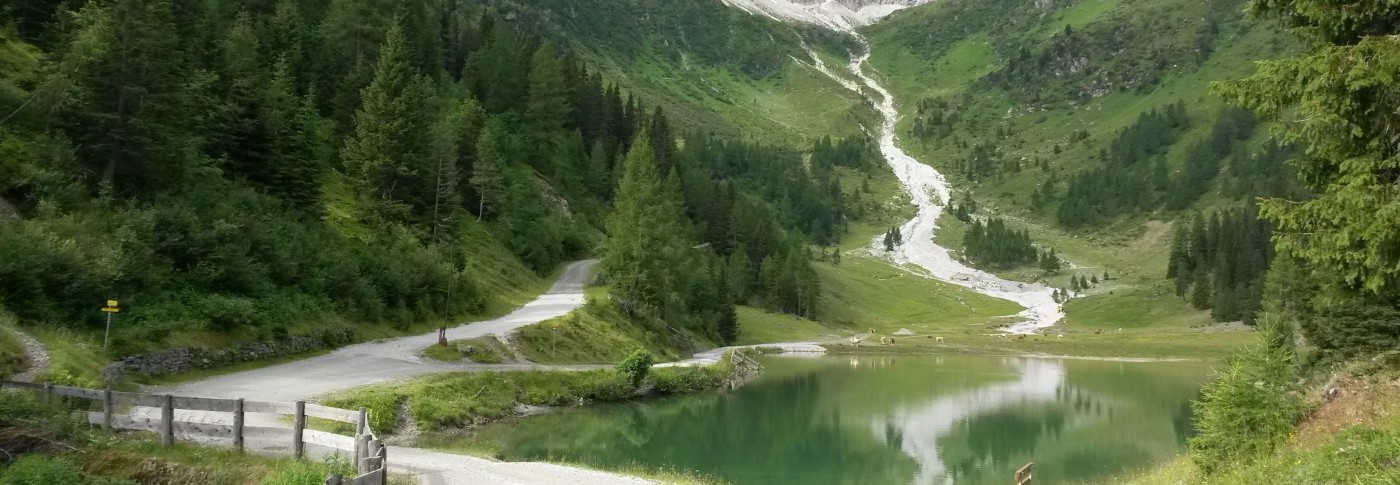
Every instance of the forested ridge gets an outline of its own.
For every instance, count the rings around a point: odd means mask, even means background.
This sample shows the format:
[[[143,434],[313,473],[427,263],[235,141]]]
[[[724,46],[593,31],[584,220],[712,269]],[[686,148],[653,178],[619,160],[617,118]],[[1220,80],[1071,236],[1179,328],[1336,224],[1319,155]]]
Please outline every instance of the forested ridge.
[[[665,229],[659,244],[685,254],[635,253],[646,264],[661,262],[667,285],[658,297],[621,292],[613,295],[639,317],[666,323],[702,339],[721,340],[715,321],[727,305],[744,302],[811,317],[818,290],[807,244],[832,244],[845,229],[844,206],[832,166],[864,166],[872,153],[865,140],[822,140],[815,148],[760,145],[672,123],[657,102],[644,101],[585,60],[573,31],[609,37],[599,48],[626,52],[652,40],[659,26],[632,33],[625,24],[596,30],[590,22],[632,18],[560,5],[460,2],[93,0],[76,4],[34,0],[7,4],[0,46],[0,196],[23,216],[0,224],[0,305],[24,321],[90,330],[100,324],[96,304],[119,298],[128,310],[114,349],[117,354],[159,348],[167,337],[198,331],[265,339],[325,319],[396,326],[481,312],[503,285],[521,287],[526,269],[544,277],[564,260],[586,257],[635,236],[618,232],[645,226]],[[692,26],[687,46],[660,50],[726,64],[759,77],[787,58],[773,49],[757,48],[743,58],[724,57],[731,43],[703,40],[729,31],[764,32],[752,18],[723,11],[733,24]],[[641,196],[625,189],[630,158],[643,158],[668,200],[666,219],[617,224],[613,208]],[[660,22],[699,9],[727,9],[718,2],[652,7]],[[609,282],[625,281],[622,267],[604,264]],[[546,25],[558,12],[571,12],[564,21]],[[808,148],[816,151],[809,170],[803,160]]]

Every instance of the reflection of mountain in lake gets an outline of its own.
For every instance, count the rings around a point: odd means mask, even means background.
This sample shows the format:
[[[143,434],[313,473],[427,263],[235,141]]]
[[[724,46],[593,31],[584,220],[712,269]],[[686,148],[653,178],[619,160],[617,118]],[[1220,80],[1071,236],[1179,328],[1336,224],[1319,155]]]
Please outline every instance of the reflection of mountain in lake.
[[[955,474],[950,472],[940,453],[939,440],[959,427],[978,427],[977,433],[970,434],[969,450],[980,459],[987,459],[998,468],[1016,454],[1019,448],[1029,453],[1025,443],[1033,444],[1041,428],[1041,420],[1004,413],[1008,407],[1055,400],[1057,391],[1064,382],[1065,370],[1062,361],[1033,359],[1004,359],[1003,364],[1008,364],[1019,373],[1019,378],[1011,382],[1000,382],[960,393],[940,397],[921,405],[898,408],[891,415],[875,418],[873,425],[878,431],[893,427],[904,431],[900,447],[920,465],[916,481],[921,484],[954,483]]]
[[[636,467],[684,469],[739,485],[801,484],[1005,484],[1017,467],[1035,460],[1037,483],[1076,483],[1158,463],[1178,453],[1183,445],[1184,403],[1194,396],[1209,367],[1197,364],[1151,364],[964,356],[849,356],[806,359],[767,358],[765,375],[736,392],[565,410],[480,429],[467,436],[440,438],[438,445],[498,449],[505,459],[564,459],[612,469]]]

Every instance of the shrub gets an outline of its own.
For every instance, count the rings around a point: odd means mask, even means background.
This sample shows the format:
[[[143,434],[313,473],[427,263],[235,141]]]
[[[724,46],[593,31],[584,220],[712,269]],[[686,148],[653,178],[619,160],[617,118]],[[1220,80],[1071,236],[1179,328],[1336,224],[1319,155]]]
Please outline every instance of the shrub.
[[[661,394],[679,394],[696,392],[718,387],[724,379],[724,371],[711,367],[680,367],[658,369],[651,373],[655,387],[655,391]]]
[[[22,457],[6,469],[4,475],[0,479],[0,485],[38,485],[61,484],[78,484],[83,482],[81,475],[75,466],[65,460],[39,455],[31,455]]]
[[[1201,470],[1209,474],[1269,452],[1294,429],[1304,410],[1297,383],[1298,375],[1291,346],[1291,335],[1275,316],[1265,313],[1260,322],[1261,342],[1239,353],[1218,378],[1204,388],[1202,399],[1194,404],[1198,435],[1190,440],[1191,457]]]
[[[635,350],[615,366],[616,371],[620,374],[627,377],[634,387],[639,386],[648,373],[654,362],[652,354],[644,349]]]

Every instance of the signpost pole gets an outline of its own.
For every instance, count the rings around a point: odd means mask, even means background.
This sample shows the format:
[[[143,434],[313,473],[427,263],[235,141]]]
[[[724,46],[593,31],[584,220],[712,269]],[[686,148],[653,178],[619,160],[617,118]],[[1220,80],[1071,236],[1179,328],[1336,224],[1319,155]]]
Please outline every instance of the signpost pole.
[[[104,353],[108,348],[108,344],[110,336],[110,331],[113,314],[120,311],[119,305],[119,301],[115,300],[107,300],[106,306],[101,310],[107,314],[106,325],[106,329],[104,335],[104,343],[103,347]]]

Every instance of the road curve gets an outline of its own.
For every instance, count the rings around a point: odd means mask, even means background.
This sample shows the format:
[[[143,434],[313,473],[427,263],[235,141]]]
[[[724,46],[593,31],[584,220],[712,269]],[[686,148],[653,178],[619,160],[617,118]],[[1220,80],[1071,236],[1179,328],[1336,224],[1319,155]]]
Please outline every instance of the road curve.
[[[287,401],[308,400],[334,391],[439,372],[475,370],[510,370],[592,368],[597,366],[555,366],[454,364],[421,359],[419,352],[438,341],[436,332],[426,334],[375,341],[345,347],[328,354],[276,365],[208,378],[203,380],[156,388],[153,392],[226,399],[242,398],[252,401]],[[519,328],[566,314],[584,304],[583,288],[596,260],[571,262],[546,294],[500,318],[461,325],[448,330],[448,338],[454,340],[492,335],[503,336]]]

